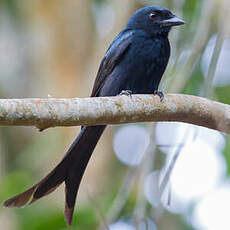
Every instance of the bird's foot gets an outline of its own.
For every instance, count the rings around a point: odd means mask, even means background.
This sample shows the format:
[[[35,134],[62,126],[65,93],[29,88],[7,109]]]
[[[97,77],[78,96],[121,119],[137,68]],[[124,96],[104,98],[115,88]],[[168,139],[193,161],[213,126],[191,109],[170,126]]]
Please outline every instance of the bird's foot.
[[[124,95],[131,97],[132,93],[132,91],[130,90],[122,90],[119,95],[119,96]]]
[[[156,95],[158,95],[159,96],[161,101],[163,101],[164,97],[164,95],[162,91],[155,90],[153,94]]]

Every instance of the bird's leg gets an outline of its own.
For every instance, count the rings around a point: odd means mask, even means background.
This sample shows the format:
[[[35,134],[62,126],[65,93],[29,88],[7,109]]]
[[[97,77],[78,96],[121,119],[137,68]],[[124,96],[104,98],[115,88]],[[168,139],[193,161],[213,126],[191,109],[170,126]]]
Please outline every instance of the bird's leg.
[[[119,96],[123,95],[130,96],[131,98],[132,92],[131,90],[122,90],[119,95]]]
[[[153,93],[154,95],[158,95],[159,96],[161,101],[163,101],[164,97],[164,95],[162,91],[155,90]]]

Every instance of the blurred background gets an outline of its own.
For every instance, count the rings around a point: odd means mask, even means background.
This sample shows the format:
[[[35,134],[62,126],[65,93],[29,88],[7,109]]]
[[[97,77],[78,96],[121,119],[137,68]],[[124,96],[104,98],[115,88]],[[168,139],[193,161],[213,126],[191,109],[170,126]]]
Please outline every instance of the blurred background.
[[[230,103],[230,26],[228,16],[230,12],[230,0],[161,0],[157,1],[141,0],[32,0],[0,0],[0,98],[61,97],[86,97],[90,94],[100,61],[111,41],[125,25],[129,17],[139,8],[150,5],[160,5],[168,8],[187,22],[185,26],[171,29],[170,37],[172,50],[169,64],[160,88],[165,92],[193,94],[213,99],[225,103]],[[120,230],[166,230],[229,230],[230,192],[230,138],[222,133],[187,124],[162,122],[158,123],[133,124],[108,127],[100,141],[91,159],[81,185],[77,202],[73,226],[68,229],[89,230],[99,229]],[[11,196],[23,191],[39,180],[57,164],[79,131],[79,128],[53,128],[40,133],[33,127],[0,127],[0,201],[2,202]],[[64,203],[64,186],[61,186],[56,192],[25,208],[15,209],[0,208],[0,229],[11,230],[53,230],[66,229],[63,215]]]

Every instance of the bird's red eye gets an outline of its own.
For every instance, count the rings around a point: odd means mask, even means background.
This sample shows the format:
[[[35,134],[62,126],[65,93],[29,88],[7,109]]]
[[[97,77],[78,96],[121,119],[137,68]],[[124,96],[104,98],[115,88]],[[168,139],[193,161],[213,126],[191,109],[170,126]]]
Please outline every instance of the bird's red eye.
[[[156,19],[158,16],[157,17],[156,13],[150,13],[149,16],[150,19]]]

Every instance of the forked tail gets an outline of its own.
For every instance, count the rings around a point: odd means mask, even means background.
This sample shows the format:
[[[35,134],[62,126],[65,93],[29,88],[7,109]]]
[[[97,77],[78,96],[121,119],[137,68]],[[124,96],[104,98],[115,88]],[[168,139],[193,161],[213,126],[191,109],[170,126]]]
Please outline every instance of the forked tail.
[[[9,207],[20,207],[26,204],[29,200],[31,196],[33,196],[30,204],[54,191],[64,180],[65,182],[66,201],[65,206],[65,218],[68,225],[72,225],[72,220],[75,203],[78,190],[81,180],[89,160],[96,145],[106,126],[89,126],[87,127],[83,127],[80,133],[75,140],[60,163],[44,178],[38,183],[33,186],[29,189],[22,193],[11,198],[4,202],[4,206]]]

